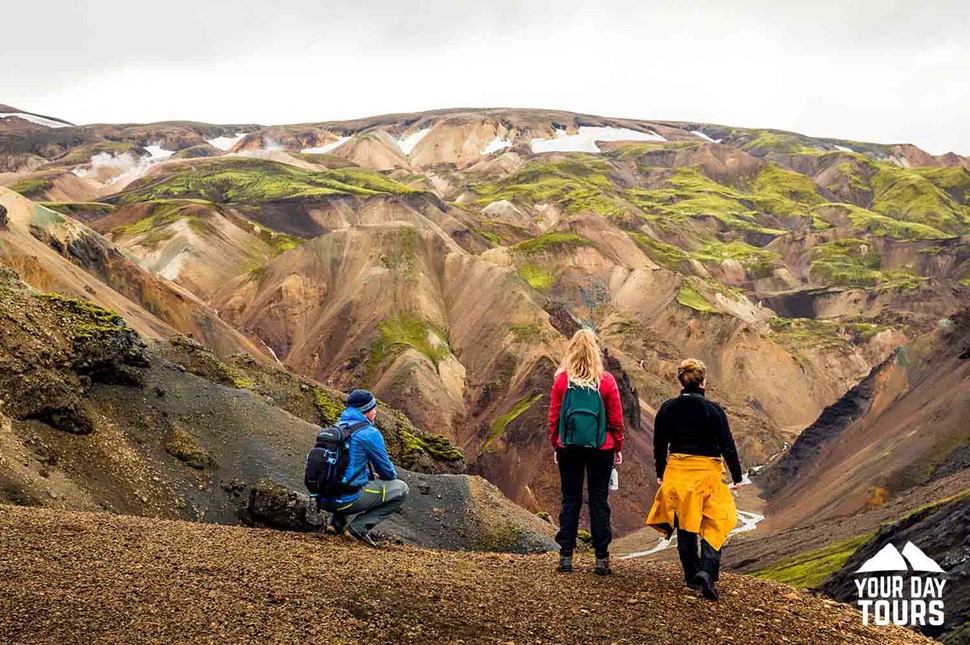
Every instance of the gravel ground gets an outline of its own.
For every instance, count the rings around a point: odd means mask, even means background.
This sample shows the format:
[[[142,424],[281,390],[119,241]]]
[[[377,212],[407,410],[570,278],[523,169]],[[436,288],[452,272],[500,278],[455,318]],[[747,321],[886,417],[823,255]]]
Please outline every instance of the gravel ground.
[[[556,555],[523,556],[429,551],[398,545],[375,551],[341,538],[114,515],[0,506],[0,641],[6,643],[240,643],[251,642],[292,643],[458,643],[682,643],[766,642],[777,643],[932,643],[904,629],[864,628],[856,610],[784,586],[736,575],[723,576],[721,603],[713,604],[684,588],[676,565],[639,561],[617,562],[612,578],[596,578],[589,570],[593,562],[582,560],[575,575],[555,574]]]

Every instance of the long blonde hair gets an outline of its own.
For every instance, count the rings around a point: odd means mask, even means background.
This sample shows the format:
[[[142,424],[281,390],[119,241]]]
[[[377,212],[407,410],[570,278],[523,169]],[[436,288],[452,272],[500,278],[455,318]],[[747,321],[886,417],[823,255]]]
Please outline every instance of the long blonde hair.
[[[591,329],[583,328],[575,333],[569,343],[566,354],[556,372],[557,376],[564,372],[568,374],[569,383],[582,387],[598,388],[604,372],[603,360],[597,337]]]

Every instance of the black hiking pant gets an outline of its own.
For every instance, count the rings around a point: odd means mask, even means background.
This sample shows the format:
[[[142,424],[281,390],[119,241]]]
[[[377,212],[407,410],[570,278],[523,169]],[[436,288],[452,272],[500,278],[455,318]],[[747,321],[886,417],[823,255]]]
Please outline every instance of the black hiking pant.
[[[721,551],[715,549],[704,539],[700,538],[700,558],[698,554],[698,534],[678,528],[677,533],[678,551],[683,568],[687,584],[694,584],[694,579],[697,573],[703,571],[715,582],[718,580]]]
[[[557,449],[558,465],[561,479],[562,503],[559,524],[560,528],[556,538],[563,555],[570,556],[575,550],[582,503],[584,475],[587,479],[588,501],[593,547],[598,558],[607,558],[612,537],[610,508],[608,502],[609,482],[613,466],[614,451],[574,446]]]

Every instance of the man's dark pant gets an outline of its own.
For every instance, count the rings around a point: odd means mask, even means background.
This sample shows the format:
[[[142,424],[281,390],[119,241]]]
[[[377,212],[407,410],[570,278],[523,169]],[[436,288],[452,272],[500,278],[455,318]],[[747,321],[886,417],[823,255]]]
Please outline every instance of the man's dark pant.
[[[719,571],[720,551],[716,550],[704,539],[700,539],[700,557],[698,557],[698,534],[678,528],[677,533],[678,550],[687,583],[693,585],[695,575],[701,571],[706,572],[713,581],[717,582]]]
[[[612,538],[610,510],[608,503],[609,482],[613,466],[614,451],[571,446],[557,450],[558,464],[561,478],[562,496],[562,505],[559,521],[560,529],[555,539],[564,555],[571,555],[575,548],[582,502],[584,475],[587,479],[588,496],[592,541],[597,557],[607,557]]]

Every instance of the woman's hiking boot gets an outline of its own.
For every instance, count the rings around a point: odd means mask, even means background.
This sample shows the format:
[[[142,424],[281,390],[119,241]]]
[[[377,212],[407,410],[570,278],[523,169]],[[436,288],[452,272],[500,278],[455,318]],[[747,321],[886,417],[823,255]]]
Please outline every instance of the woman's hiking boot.
[[[702,595],[706,598],[713,601],[717,601],[719,598],[715,583],[708,573],[702,571],[697,573],[694,579],[695,584],[699,585]]]
[[[611,569],[609,556],[602,558],[597,558],[595,564],[593,572],[597,575],[604,576],[611,575],[612,571]]]
[[[573,573],[573,559],[572,555],[566,556],[561,555],[560,557],[558,571],[561,573]]]

